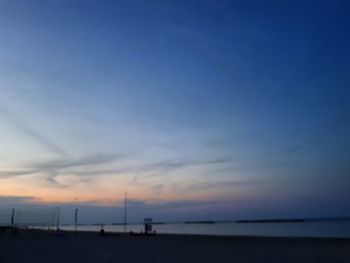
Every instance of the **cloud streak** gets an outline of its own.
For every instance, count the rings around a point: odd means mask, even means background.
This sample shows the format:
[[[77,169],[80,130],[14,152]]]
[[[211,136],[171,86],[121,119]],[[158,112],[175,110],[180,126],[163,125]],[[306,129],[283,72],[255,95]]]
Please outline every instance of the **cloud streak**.
[[[0,196],[0,204],[2,208],[9,206],[18,205],[29,204],[33,203],[38,202],[38,199],[32,196]]]
[[[79,171],[74,172],[75,175],[86,176],[111,175],[136,173],[132,181],[136,185],[137,180],[144,177],[151,177],[159,175],[160,171],[162,176],[177,170],[182,169],[189,167],[196,166],[202,166],[223,164],[232,162],[232,160],[223,158],[221,159],[195,160],[186,159],[188,160],[166,159],[161,161],[138,165],[139,164],[132,165],[111,169],[102,169]]]
[[[204,190],[216,188],[224,189],[237,187],[239,188],[246,187],[250,187],[265,184],[271,183],[271,181],[269,180],[260,180],[254,179],[256,180],[244,180],[236,181],[238,180],[232,181],[234,180],[228,181],[212,182],[200,183],[188,185],[187,190],[192,190],[190,191],[197,190]]]
[[[68,152],[62,147],[49,139],[46,135],[42,133],[30,125],[24,120],[19,116],[15,114],[11,111],[7,109],[3,106],[1,106],[0,109],[0,114],[7,119],[9,123],[11,123],[13,127],[14,127],[30,138],[34,141],[48,150],[60,156],[66,156],[64,157],[70,156]]]
[[[25,169],[23,170],[8,170],[0,171],[0,178],[9,178],[19,176],[21,176],[33,174],[38,172],[37,170],[33,169]]]
[[[125,157],[125,155],[120,154],[116,155],[98,154],[94,154],[96,155],[91,155],[78,158],[64,158],[47,161],[34,164],[33,166],[40,170],[47,170],[49,171],[54,170],[58,170],[82,166],[87,166],[103,164],[111,162]]]
[[[156,170],[171,171],[179,169],[190,166],[212,165],[217,164],[221,164],[231,162],[233,160],[221,158],[223,159],[196,160],[180,160],[166,159],[159,162],[157,162],[145,165],[142,167],[140,167],[141,170],[148,171]]]
[[[170,159],[166,159],[158,162],[154,162],[146,164],[138,164],[122,166],[114,168],[102,169],[95,169],[100,165],[107,164],[111,162],[117,161],[127,157],[125,154],[94,154],[96,155],[85,156],[78,158],[60,158],[52,160],[28,164],[27,166],[17,170],[6,170],[0,171],[0,179],[37,174],[44,175],[45,177],[44,185],[47,187],[62,188],[68,188],[82,182],[85,183],[90,183],[95,181],[87,178],[96,177],[103,175],[122,175],[134,173],[136,174],[131,182],[133,185],[137,184],[137,180],[140,178],[164,175],[171,172],[188,167],[195,166],[224,164],[232,161],[224,158],[218,159],[197,160],[185,159],[187,160]],[[78,176],[79,179],[69,183],[65,182],[64,183],[56,179],[61,175],[71,175]],[[152,191],[153,191],[159,194],[164,190],[164,184],[152,185]],[[193,186],[193,188],[202,188],[205,186]]]
[[[6,170],[0,171],[0,177],[2,179],[35,174],[44,174],[46,177],[46,183],[50,186],[57,188],[66,188],[71,186],[74,184],[63,184],[56,180],[56,177],[63,174],[72,174],[79,175],[79,173],[76,173],[70,169],[72,168],[79,167],[83,167],[89,171],[91,167],[97,165],[106,164],[123,158],[127,155],[119,154],[97,154],[76,158],[62,158],[41,162],[29,164],[26,168],[15,170]],[[86,179],[80,181],[86,182]]]

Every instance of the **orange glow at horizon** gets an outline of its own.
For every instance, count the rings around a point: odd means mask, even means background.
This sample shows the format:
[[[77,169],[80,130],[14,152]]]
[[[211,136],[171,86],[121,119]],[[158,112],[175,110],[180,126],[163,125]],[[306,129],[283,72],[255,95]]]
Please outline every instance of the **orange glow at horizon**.
[[[191,200],[195,201],[215,200],[223,196],[226,193],[214,191],[203,191],[199,193],[194,191],[187,191],[178,187],[174,189],[170,187],[161,192],[155,192],[146,185],[142,184],[132,185],[112,177],[106,177],[98,183],[94,184],[90,184],[78,183],[70,187],[49,187],[45,184],[41,183],[36,183],[44,181],[42,178],[34,176],[24,176],[26,177],[10,178],[3,179],[0,188],[0,192],[2,196],[15,197],[28,197],[28,202],[41,203],[91,203],[103,206],[116,205],[122,202],[124,198],[124,192],[128,192],[129,199],[140,200],[147,202],[163,202],[172,201]]]

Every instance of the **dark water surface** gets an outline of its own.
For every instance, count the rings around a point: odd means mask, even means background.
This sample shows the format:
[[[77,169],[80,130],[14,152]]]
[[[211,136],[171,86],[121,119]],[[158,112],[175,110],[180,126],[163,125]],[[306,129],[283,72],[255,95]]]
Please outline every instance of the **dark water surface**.
[[[211,235],[223,235],[232,236],[236,235],[251,236],[271,236],[294,237],[329,237],[350,238],[350,220],[345,221],[323,221],[319,222],[315,221],[308,222],[280,223],[224,223],[202,224],[187,224],[183,223],[171,224],[161,224],[153,225],[153,229],[160,233],[188,234]],[[118,232],[124,232],[124,226],[120,225],[104,225],[105,231]],[[83,231],[99,231],[102,226],[94,225],[85,225],[83,226],[78,226],[78,230]],[[139,224],[127,225],[126,231],[130,231],[139,232],[143,230],[143,225]],[[73,230],[74,226],[63,226],[62,229],[69,230]]]

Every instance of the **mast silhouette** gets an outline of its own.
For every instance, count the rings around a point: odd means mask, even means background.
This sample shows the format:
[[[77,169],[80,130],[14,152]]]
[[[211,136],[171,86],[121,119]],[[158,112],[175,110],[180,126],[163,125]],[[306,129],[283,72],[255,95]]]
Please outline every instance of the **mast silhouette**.
[[[75,232],[77,232],[78,218],[78,208],[76,208],[75,211],[75,216],[74,214],[75,222]]]
[[[125,192],[124,208],[124,233],[126,233],[127,219],[127,192]]]

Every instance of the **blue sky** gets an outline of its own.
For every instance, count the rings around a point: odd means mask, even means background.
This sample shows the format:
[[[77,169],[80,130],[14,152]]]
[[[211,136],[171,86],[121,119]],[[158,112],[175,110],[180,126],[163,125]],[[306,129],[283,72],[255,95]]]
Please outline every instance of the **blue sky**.
[[[0,203],[3,207],[39,205],[88,206],[90,210],[109,211],[120,205],[125,190],[139,212],[133,216],[135,220],[151,214],[161,219],[176,218],[180,219],[297,216],[334,216],[349,215],[349,135],[349,47],[349,4],[345,1],[86,1],[79,0],[69,1],[42,0],[32,1],[1,0],[0,5],[0,161]],[[115,219],[106,212],[105,221]]]

